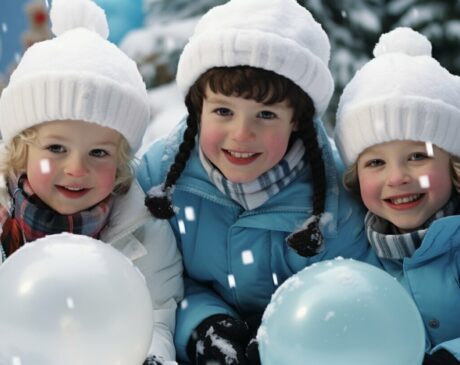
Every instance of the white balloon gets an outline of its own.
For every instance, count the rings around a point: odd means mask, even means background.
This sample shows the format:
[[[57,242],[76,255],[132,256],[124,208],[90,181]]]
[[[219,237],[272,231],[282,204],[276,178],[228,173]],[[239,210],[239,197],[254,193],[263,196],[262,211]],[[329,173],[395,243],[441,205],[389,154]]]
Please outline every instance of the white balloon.
[[[100,241],[84,236],[63,233],[46,237],[27,244],[10,256],[0,267],[0,364],[5,365],[140,365],[145,360],[153,334],[153,315],[151,299],[144,278],[130,260],[111,246]]]

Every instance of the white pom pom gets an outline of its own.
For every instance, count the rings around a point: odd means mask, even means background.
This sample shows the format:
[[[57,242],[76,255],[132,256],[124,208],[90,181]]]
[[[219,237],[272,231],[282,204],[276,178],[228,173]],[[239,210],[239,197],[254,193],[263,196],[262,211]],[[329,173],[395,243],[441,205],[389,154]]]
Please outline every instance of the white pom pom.
[[[53,0],[50,15],[52,26],[52,32],[57,36],[71,29],[82,27],[93,31],[97,33],[105,39],[107,39],[109,34],[108,24],[104,10],[97,5],[91,0]]]
[[[410,28],[404,27],[400,27],[382,35],[374,49],[373,53],[375,57],[390,53],[403,53],[412,56],[431,56],[432,47],[430,41],[423,35]]]

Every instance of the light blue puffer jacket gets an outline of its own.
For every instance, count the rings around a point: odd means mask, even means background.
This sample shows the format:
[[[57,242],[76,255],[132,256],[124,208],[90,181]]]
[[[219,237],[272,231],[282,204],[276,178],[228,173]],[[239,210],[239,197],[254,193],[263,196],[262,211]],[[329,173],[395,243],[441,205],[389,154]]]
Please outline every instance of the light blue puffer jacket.
[[[412,257],[401,260],[382,260],[385,270],[397,279],[403,285],[413,298],[422,316],[427,336],[427,351],[433,352],[443,347],[451,353],[460,361],[460,214],[439,219],[430,225],[421,245],[415,252]]]
[[[306,258],[300,256],[286,245],[286,237],[299,228],[312,212],[312,197],[313,191],[309,167],[293,182],[257,209],[246,211],[238,204],[220,192],[209,179],[201,164],[196,148],[192,153],[183,172],[177,182],[173,194],[173,203],[178,209],[176,216],[170,220],[182,255],[187,278],[185,284],[185,300],[181,309],[177,312],[175,342],[178,356],[182,360],[187,359],[186,346],[194,328],[204,319],[215,314],[228,314],[237,318],[263,312],[275,290],[286,279],[306,266],[319,261],[339,256],[367,261],[377,265],[377,260],[370,248],[364,233],[363,208],[343,190],[341,182],[343,168],[336,151],[331,148],[330,141],[319,121],[316,121],[327,174],[326,224],[321,228],[327,244],[325,250],[314,257]],[[181,141],[185,125],[182,121],[169,136],[153,143],[143,157],[137,178],[145,192],[163,182]]]

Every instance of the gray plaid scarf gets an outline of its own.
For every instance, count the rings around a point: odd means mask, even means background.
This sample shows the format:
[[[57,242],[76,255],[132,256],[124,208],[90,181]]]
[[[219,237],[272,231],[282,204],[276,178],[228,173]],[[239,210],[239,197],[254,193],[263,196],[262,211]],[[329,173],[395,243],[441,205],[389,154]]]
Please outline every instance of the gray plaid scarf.
[[[406,257],[411,257],[417,248],[419,248],[430,224],[437,219],[455,214],[459,209],[459,205],[460,199],[456,193],[445,206],[425,222],[421,229],[407,233],[400,233],[395,226],[388,221],[377,216],[370,212],[366,213],[365,224],[368,240],[375,251],[378,257],[385,259],[402,259]]]
[[[305,150],[302,140],[297,140],[279,163],[271,169],[260,176],[256,180],[246,183],[234,183],[225,178],[221,172],[205,157],[200,147],[199,152],[200,160],[210,179],[221,192],[235,201],[247,210],[251,210],[260,206],[295,179],[299,174],[304,166],[304,162],[303,158]]]

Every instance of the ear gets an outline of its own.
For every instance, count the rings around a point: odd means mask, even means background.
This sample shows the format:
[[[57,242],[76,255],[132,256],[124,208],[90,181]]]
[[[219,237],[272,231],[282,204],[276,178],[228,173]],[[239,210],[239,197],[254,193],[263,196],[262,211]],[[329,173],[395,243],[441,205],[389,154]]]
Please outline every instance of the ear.
[[[298,121],[297,120],[293,120],[290,122],[294,125],[293,126],[292,132],[296,132],[299,131],[298,125]]]

